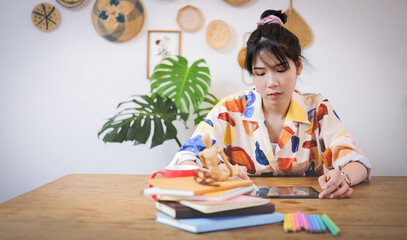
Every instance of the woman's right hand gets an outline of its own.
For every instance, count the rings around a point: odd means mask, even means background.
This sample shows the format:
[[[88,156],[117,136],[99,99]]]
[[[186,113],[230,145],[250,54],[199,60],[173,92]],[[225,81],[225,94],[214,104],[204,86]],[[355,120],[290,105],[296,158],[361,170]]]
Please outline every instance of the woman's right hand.
[[[247,173],[247,168],[244,166],[243,166],[236,165],[232,167],[239,167],[239,172],[238,176],[234,176],[235,178],[245,180],[250,180],[250,179]],[[227,168],[226,164],[222,163],[218,165],[220,167],[222,171],[229,173],[229,169]]]
[[[320,185],[323,190],[319,195],[319,199],[326,198],[341,198],[350,197],[353,191],[344,180],[344,176],[340,174],[341,173],[337,170],[333,169],[328,172],[328,173],[321,176],[318,179]]]

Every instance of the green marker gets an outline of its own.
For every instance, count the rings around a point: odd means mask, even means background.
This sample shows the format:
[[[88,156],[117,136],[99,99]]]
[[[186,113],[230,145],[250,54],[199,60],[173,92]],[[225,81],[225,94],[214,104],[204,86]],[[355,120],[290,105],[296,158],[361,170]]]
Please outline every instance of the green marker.
[[[337,236],[340,231],[340,230],[332,220],[325,214],[323,214],[322,217],[322,219],[326,226],[328,228],[332,235]]]

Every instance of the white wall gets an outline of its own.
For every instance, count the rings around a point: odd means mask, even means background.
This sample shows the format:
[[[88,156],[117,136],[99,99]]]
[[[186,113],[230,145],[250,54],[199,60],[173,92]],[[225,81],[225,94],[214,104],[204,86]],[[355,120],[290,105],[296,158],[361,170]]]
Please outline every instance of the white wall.
[[[114,114],[116,105],[132,94],[148,94],[149,82],[146,78],[147,30],[181,30],[175,20],[179,9],[188,4],[201,8],[206,23],[199,31],[192,33],[182,31],[182,53],[190,62],[205,58],[210,68],[213,84],[211,91],[219,98],[245,87],[241,79],[241,71],[237,63],[237,55],[243,44],[243,33],[254,30],[258,16],[267,8],[287,9],[289,0],[254,0],[241,7],[233,7],[220,0],[143,0],[146,16],[145,23],[140,33],[130,41],[118,44],[109,42],[98,35],[92,26],[90,14],[94,1],[88,0],[77,9],[68,9],[51,0],[43,0],[52,3],[60,10],[62,22],[55,31],[47,33],[41,32],[32,25],[30,15],[32,8],[42,0],[2,1],[0,49],[0,107],[1,111],[0,132],[0,203],[69,173],[109,173],[148,174],[164,167],[178,148],[176,142],[169,142],[150,150],[148,144],[135,147],[130,144],[105,144],[97,137],[97,133],[106,119]],[[306,20],[313,30],[315,37],[314,44],[303,52],[312,65],[301,78],[298,88],[304,91],[321,92],[329,98],[348,130],[354,134],[359,145],[370,159],[374,167],[373,175],[407,175],[406,158],[402,151],[406,134],[405,121],[407,117],[407,95],[404,67],[406,54],[407,2],[402,0],[381,1],[377,0],[338,0],[334,1],[316,0],[294,1],[294,7]],[[205,41],[206,24],[215,19],[222,19],[230,25],[232,40],[226,48],[218,51],[210,48]],[[185,141],[194,129],[185,130],[181,125],[178,130],[181,141]]]

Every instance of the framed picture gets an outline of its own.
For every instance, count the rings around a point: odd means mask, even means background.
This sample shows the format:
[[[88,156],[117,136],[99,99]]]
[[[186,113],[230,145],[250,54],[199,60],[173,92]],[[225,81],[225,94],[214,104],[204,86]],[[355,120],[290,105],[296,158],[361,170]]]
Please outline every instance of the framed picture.
[[[168,31],[153,30],[148,31],[148,35],[147,58],[147,78],[150,78],[156,65],[159,64],[162,59],[168,57],[177,55],[181,55],[181,31]]]

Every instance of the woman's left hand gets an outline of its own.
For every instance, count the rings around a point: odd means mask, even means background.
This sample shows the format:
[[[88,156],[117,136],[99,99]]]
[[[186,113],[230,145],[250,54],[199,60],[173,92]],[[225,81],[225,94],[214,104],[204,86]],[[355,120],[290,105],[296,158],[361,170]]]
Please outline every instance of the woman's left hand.
[[[335,170],[331,170],[327,173],[319,177],[318,180],[320,185],[323,190],[319,195],[319,199],[326,198],[343,198],[348,197],[352,194],[353,190],[353,189],[349,187],[345,180],[344,176],[337,170],[333,169]]]

